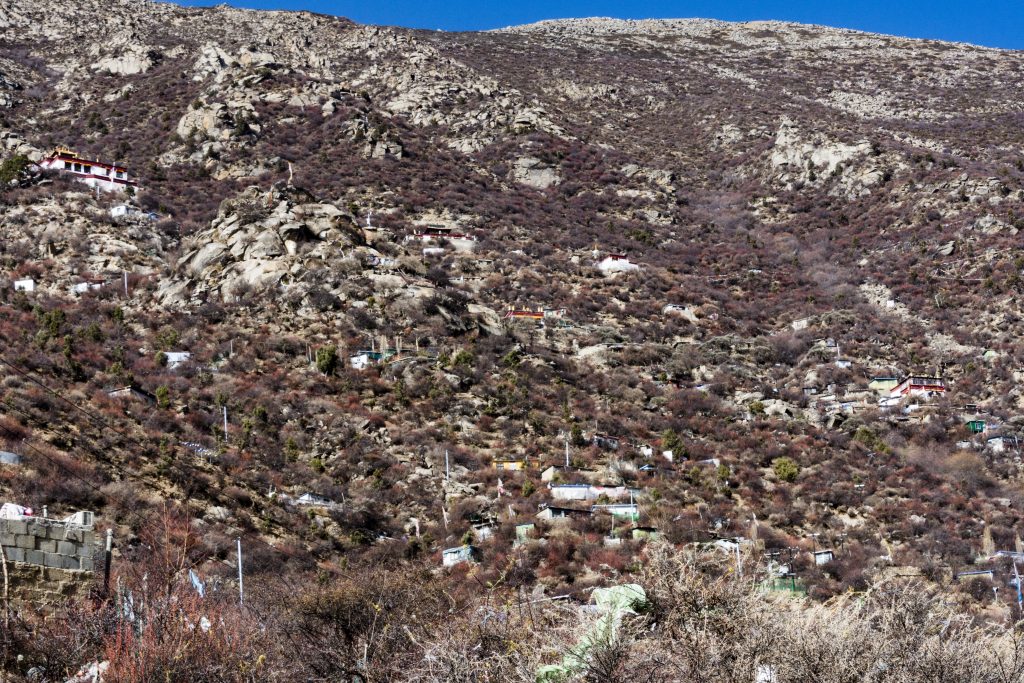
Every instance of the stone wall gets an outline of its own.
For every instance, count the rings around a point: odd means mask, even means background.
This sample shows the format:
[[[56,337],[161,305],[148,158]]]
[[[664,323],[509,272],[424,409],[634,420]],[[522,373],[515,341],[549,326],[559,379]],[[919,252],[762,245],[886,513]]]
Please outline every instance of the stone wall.
[[[59,521],[36,518],[0,519],[0,541],[6,558],[10,594],[13,606],[46,612],[74,597],[82,597],[87,593],[96,569],[102,570],[103,557],[93,528]]]
[[[92,572],[96,567],[99,554],[94,530],[90,527],[68,524],[60,521],[35,518],[0,519],[0,542],[8,562],[21,563],[56,569]]]

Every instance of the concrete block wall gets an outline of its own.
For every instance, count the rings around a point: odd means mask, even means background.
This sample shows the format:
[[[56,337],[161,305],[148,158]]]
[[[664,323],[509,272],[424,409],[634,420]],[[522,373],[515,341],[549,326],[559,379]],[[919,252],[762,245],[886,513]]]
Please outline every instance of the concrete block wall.
[[[23,563],[51,569],[92,572],[102,564],[95,533],[92,528],[66,524],[60,521],[35,518],[0,519],[0,541],[8,562]]]

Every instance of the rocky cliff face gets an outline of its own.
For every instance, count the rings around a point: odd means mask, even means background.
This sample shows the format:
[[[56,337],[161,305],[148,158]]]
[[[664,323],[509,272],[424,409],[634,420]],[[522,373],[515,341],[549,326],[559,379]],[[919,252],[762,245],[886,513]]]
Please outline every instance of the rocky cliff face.
[[[746,533],[754,516],[771,544],[801,543],[813,533],[847,539],[851,560],[831,573],[813,570],[825,593],[852,585],[886,563],[969,562],[982,517],[1002,545],[1013,545],[1014,503],[1021,495],[1017,460],[984,451],[984,439],[964,432],[965,404],[1010,435],[1021,422],[1019,319],[1024,215],[1021,53],[769,22],[573,20],[461,35],[375,27],[304,13],[185,8],[136,0],[0,2],[0,148],[6,162],[0,226],[4,278],[36,280],[37,296],[4,294],[5,340],[26,363],[152,446],[109,444],[67,406],[48,406],[16,381],[3,389],[28,436],[69,454],[83,451],[110,492],[96,502],[122,525],[134,523],[112,481],[125,468],[145,473],[155,497],[183,497],[205,510],[211,548],[223,526],[249,527],[328,562],[371,555],[398,537],[410,556],[458,544],[480,519],[500,519],[491,557],[510,551],[513,529],[553,500],[533,470],[497,474],[493,459],[562,460],[567,437],[580,469],[642,488],[643,517],[678,543]],[[135,197],[96,194],[59,173],[34,174],[30,165],[58,143],[129,167],[141,182]],[[597,553],[596,527],[578,523],[576,559],[536,557],[536,581],[562,588],[570,575],[592,584],[626,568],[638,545]],[[880,407],[872,377],[941,373],[952,388],[942,400]],[[134,382],[153,394],[155,408],[114,407],[104,390]],[[313,490],[345,504],[307,515],[283,499]],[[158,355],[186,347],[197,360],[192,370],[174,371]],[[114,220],[109,211],[127,199],[156,215]],[[84,281],[109,284],[78,297],[68,291]],[[28,473],[11,490],[35,496]],[[224,406],[233,417],[226,440],[219,433]],[[455,461],[452,479],[442,479],[444,453]],[[410,517],[428,540],[409,541]]]

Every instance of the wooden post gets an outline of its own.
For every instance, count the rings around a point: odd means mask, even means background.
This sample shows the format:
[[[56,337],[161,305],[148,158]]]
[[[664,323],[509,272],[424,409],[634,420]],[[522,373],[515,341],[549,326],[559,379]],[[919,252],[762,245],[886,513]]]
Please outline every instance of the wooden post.
[[[0,562],[3,562],[3,627],[5,633],[10,627],[10,580],[7,574],[7,552],[0,545]]]

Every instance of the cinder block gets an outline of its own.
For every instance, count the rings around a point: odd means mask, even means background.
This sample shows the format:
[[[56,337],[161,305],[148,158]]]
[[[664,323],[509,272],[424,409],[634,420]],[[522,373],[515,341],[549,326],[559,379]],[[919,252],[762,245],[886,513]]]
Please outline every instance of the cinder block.
[[[53,568],[62,569],[64,568],[64,557],[55,553],[45,552],[44,555],[43,562],[44,566]]]
[[[13,547],[3,549],[9,562],[25,562],[25,550],[21,548]]]
[[[84,571],[94,571],[94,561],[92,557],[80,557],[80,569]]]
[[[34,550],[36,547],[36,539],[34,536],[26,534],[16,535],[16,547],[23,548],[27,550]]]
[[[80,566],[78,558],[70,556],[58,555],[60,559],[62,568],[68,570],[78,570]]]
[[[57,553],[57,541],[45,539],[39,539],[37,542],[37,549],[45,553]]]
[[[16,544],[16,535],[12,533],[0,532],[0,545],[7,546],[12,546]]]
[[[40,566],[44,566],[45,553],[33,549],[25,550],[25,562],[31,564]]]
[[[3,527],[0,527],[1,532],[13,534],[28,534],[28,523],[20,520],[4,520]]]
[[[69,556],[73,556],[77,555],[77,548],[75,544],[67,541],[58,541],[56,544],[57,547],[56,552],[62,555]]]

